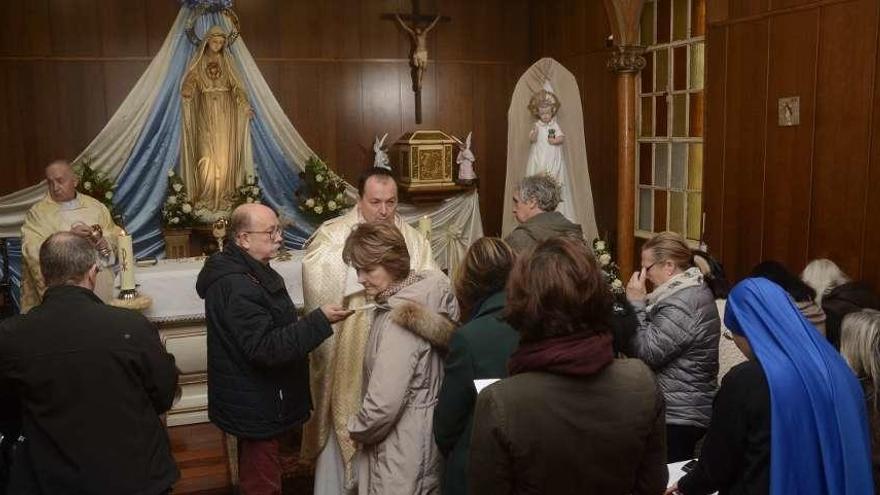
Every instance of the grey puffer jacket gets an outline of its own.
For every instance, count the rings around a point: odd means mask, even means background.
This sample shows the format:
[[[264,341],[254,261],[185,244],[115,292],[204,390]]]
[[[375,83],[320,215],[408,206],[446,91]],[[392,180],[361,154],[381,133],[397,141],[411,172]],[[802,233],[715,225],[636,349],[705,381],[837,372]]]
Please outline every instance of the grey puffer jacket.
[[[666,405],[666,424],[708,427],[711,417],[712,403],[717,387],[718,361],[718,342],[720,331],[720,321],[713,295],[704,282],[700,285],[684,288],[660,300],[647,311],[644,302],[633,301],[639,327],[631,343],[631,349],[635,357],[642,359],[656,374]]]

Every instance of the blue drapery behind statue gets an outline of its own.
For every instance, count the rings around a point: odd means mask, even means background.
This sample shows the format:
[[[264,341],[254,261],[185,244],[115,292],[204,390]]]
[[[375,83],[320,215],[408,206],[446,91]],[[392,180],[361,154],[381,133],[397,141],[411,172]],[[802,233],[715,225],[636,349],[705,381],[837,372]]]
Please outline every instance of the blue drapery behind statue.
[[[123,216],[125,227],[133,236],[136,257],[162,256],[164,245],[160,221],[161,209],[166,197],[168,171],[173,168],[179,172],[181,133],[181,80],[196,48],[187,38],[182,20],[190,17],[191,11],[184,6],[169,36],[171,42],[164,45],[171,53],[160,53],[155,57],[165,57],[168,61],[158,89],[150,88],[151,101],[135,102],[150,108],[128,157],[118,157],[124,164],[116,177],[115,207]],[[300,183],[298,172],[303,166],[291,157],[291,132],[299,140],[297,154],[303,158],[311,153],[282,112],[240,38],[229,48],[245,86],[254,115],[249,124],[255,173],[259,176],[265,202],[276,210],[286,225],[284,240],[287,247],[300,248],[317,226],[299,211],[294,195]],[[15,300],[18,305],[21,264],[20,240],[11,238],[9,245],[11,275]],[[195,32],[201,36],[214,24],[231,33],[233,26],[222,13],[206,13],[195,19]],[[128,115],[117,121],[115,115],[102,134],[115,122],[124,125]],[[100,155],[90,155],[90,159],[100,163]],[[280,143],[287,139],[287,154]],[[287,136],[278,136],[277,132],[288,132]]]
[[[193,44],[186,42],[178,44],[171,58],[169,69],[140,137],[117,181],[116,206],[123,214],[127,228],[133,235],[135,252],[138,257],[158,255],[164,247],[160,226],[159,216],[166,193],[167,173],[170,168],[178,168],[181,131],[181,105],[180,84],[188,63],[196,48]],[[299,176],[287,161],[265,121],[266,109],[262,108],[254,94],[252,75],[239,64],[237,68],[244,81],[254,113],[250,126],[255,170],[260,179],[265,201],[283,216],[295,222],[285,231],[285,242],[292,247],[301,247],[315,227],[300,213],[295,203],[294,193],[299,185]],[[230,27],[225,17],[220,14],[205,14],[196,21],[196,33],[204,33],[213,25],[224,26],[228,31]],[[302,164],[294,164],[295,168],[302,169]],[[181,31],[178,36],[186,37]],[[238,64],[239,58],[233,57]]]

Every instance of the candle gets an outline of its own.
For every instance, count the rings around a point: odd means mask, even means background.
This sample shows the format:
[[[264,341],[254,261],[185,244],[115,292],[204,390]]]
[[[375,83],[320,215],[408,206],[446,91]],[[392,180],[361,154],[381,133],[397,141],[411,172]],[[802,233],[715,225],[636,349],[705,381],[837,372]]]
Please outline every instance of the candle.
[[[134,257],[132,237],[123,230],[122,230],[117,239],[119,257],[119,261],[121,269],[120,276],[120,287],[122,291],[131,290],[135,290],[134,263]]]
[[[430,240],[431,236],[431,219],[427,216],[422,216],[419,220],[418,229],[426,238]]]

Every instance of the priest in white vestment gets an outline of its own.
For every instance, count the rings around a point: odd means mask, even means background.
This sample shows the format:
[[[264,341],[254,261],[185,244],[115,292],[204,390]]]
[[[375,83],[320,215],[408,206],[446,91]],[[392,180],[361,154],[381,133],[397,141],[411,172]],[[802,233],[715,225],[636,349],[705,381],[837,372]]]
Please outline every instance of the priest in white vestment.
[[[350,493],[353,486],[352,460],[357,449],[347,430],[348,419],[360,409],[362,400],[362,369],[365,350],[373,315],[372,309],[358,310],[351,317],[335,326],[334,334],[310,355],[310,379],[314,410],[311,418],[304,427],[301,455],[306,462],[316,462],[314,495],[337,495]],[[405,238],[413,270],[439,269],[433,258],[429,240],[397,216],[397,184],[388,170],[374,167],[359,180],[359,200],[356,207],[344,215],[327,221],[318,229],[309,242],[303,262],[303,289],[305,310],[309,311],[325,304],[336,303],[355,310],[367,305],[364,289],[357,281],[356,271],[344,263],[341,254],[346,239],[354,226],[360,223],[377,221],[395,223]]]
[[[116,227],[108,210],[102,203],[91,197],[76,191],[77,178],[70,164],[65,161],[56,161],[47,166],[45,170],[49,194],[32,206],[26,216],[21,232],[22,266],[21,313],[25,313],[41,302],[45,284],[40,270],[39,253],[43,241],[55,232],[70,231],[80,236],[90,238],[95,242],[102,268],[98,275],[95,292],[105,302],[112,298],[114,275],[110,267],[115,264]],[[95,237],[92,228],[99,225],[103,233],[102,237]]]

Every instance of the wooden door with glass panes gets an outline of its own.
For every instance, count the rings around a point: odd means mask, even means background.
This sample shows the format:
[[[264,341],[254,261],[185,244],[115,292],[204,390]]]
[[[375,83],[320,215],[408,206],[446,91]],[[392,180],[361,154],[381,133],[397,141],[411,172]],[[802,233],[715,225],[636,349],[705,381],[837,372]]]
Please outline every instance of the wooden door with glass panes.
[[[640,75],[638,114],[636,235],[642,237],[668,230],[683,234],[688,240],[700,240],[702,225],[703,140],[704,106],[705,0],[649,0],[645,2],[641,20],[641,44],[646,47],[646,65]]]

